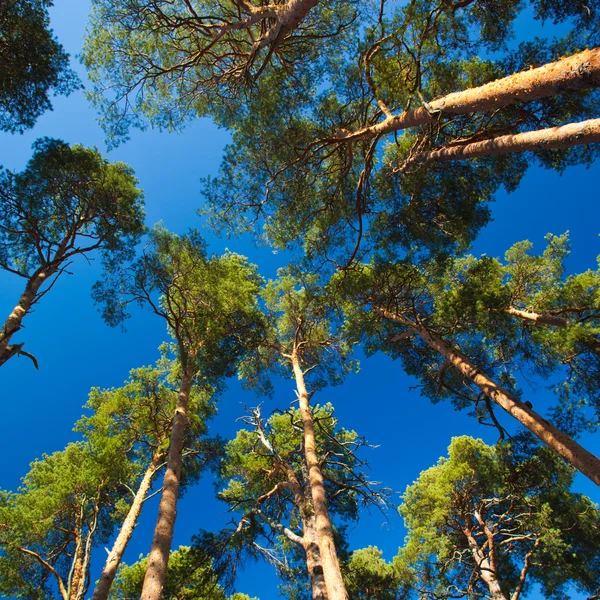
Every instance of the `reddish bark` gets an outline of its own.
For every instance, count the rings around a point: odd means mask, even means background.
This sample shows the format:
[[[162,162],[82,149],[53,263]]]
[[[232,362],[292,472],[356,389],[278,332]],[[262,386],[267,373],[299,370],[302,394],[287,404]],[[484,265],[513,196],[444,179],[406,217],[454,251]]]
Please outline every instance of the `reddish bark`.
[[[596,88],[600,86],[600,48],[594,48],[537,68],[519,72],[475,88],[453,93],[430,102],[426,109],[424,106],[389,117],[376,125],[365,127],[354,132],[340,131],[330,141],[354,141],[371,138],[401,130],[434,122],[440,114],[456,115],[482,111],[487,111],[518,103],[524,103],[543,98],[570,92]]]
[[[436,161],[455,160],[460,160],[518,152],[546,150],[564,148],[596,142],[600,142],[600,119],[592,119],[583,122],[529,132],[501,136],[475,142],[442,147],[428,152],[419,153],[406,160],[398,170],[402,172],[413,166],[423,166]]]
[[[470,549],[475,563],[477,566],[477,572],[479,576],[489,589],[492,600],[509,600],[503,593],[496,574],[496,566],[493,561],[482,552],[470,528],[466,525],[462,531],[467,540]]]
[[[43,284],[56,272],[56,267],[39,269],[34,275],[29,278],[24,291],[15,307],[5,322],[0,332],[0,366],[4,364],[14,355],[19,353],[18,348],[9,344],[13,335],[21,328],[23,319],[30,310],[34,303]]]
[[[539,314],[534,312],[517,309],[513,307],[508,307],[506,310],[507,313],[520,318],[524,320],[551,326],[564,327],[571,325],[571,321],[564,317],[558,315],[548,314]],[[585,344],[596,354],[600,357],[600,341],[595,336],[591,335],[585,339]]]
[[[93,595],[92,600],[107,600],[114,578],[127,546],[130,540],[140,514],[147,494],[150,489],[153,477],[163,458],[162,452],[153,457],[151,463],[146,470],[138,488],[131,506],[106,561],[104,568],[97,582]]]
[[[323,477],[316,449],[316,438],[313,419],[309,404],[309,396],[304,383],[304,374],[301,368],[298,356],[294,351],[291,358],[299,399],[299,407],[303,423],[304,447],[305,457],[308,473],[315,518],[317,540],[328,598],[330,600],[348,600],[348,595],[344,585],[337,556],[325,490]]]
[[[187,421],[187,415],[189,396],[192,384],[193,373],[187,368],[183,375],[180,390],[173,420],[168,457],[156,524],[141,595],[141,600],[159,600],[166,580],[167,570],[177,511],[177,504],[182,464],[182,457],[184,438]]]
[[[575,468],[588,477],[595,483],[600,486],[600,459],[588,451],[567,435],[559,430],[477,368],[469,359],[435,334],[424,327],[403,316],[397,315],[379,307],[375,307],[376,312],[387,318],[407,327],[422,338],[428,346],[437,351],[462,374],[478,386],[483,393],[499,405],[542,441],[557,452]]]

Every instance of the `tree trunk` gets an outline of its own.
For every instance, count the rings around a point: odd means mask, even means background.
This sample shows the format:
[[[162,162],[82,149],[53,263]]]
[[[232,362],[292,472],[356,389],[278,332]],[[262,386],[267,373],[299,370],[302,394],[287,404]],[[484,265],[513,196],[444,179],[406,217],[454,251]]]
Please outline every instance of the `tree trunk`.
[[[567,327],[572,323],[566,318],[561,316],[549,314],[539,314],[534,312],[517,309],[513,307],[508,307],[505,311],[509,314],[516,316],[524,320],[551,326],[562,327]],[[595,336],[591,335],[584,342],[596,355],[600,356],[600,341]]]
[[[537,68],[520,72],[475,88],[453,93],[430,102],[426,109],[424,106],[389,117],[375,125],[365,127],[354,132],[340,131],[329,141],[356,141],[362,139],[368,139],[408,128],[427,124],[435,121],[439,114],[456,115],[482,111],[489,111],[513,104],[529,102],[538,99],[570,92],[592,89],[600,86],[600,48],[594,48]]]
[[[150,464],[146,470],[136,493],[134,499],[106,561],[104,568],[94,590],[92,600],[107,600],[116,573],[126,548],[131,538],[139,516],[141,512],[145,498],[151,486],[153,477],[160,463],[163,459],[163,452],[154,455]]]
[[[497,384],[488,376],[471,363],[469,359],[428,329],[403,316],[397,315],[379,307],[375,307],[375,311],[387,318],[407,327],[421,337],[426,344],[437,351],[461,373],[480,388],[482,392],[499,405],[546,444],[557,452],[574,467],[600,486],[600,460],[567,435],[559,430],[531,409],[508,391]]]
[[[141,595],[141,600],[159,600],[165,583],[168,563],[177,511],[177,503],[182,464],[182,455],[185,431],[187,423],[187,412],[190,392],[192,384],[193,373],[187,368],[183,374],[180,390],[173,420],[168,457],[156,524]]]
[[[312,415],[309,404],[309,398],[304,381],[304,375],[295,351],[291,359],[299,397],[299,406],[303,425],[305,459],[307,465],[315,518],[317,539],[324,575],[328,600],[348,600],[348,595],[343,582],[333,536],[333,532],[328,510],[323,477],[316,450],[316,439]]]
[[[304,547],[306,558],[306,565],[310,581],[312,593],[312,600],[328,600],[324,575],[324,571],[317,542],[317,535],[314,515],[303,520],[303,533]]]
[[[490,592],[492,600],[509,600],[502,591],[496,575],[496,572],[494,567],[478,546],[477,542],[470,529],[465,527],[462,531],[467,539],[474,561],[477,566],[477,573],[481,579],[486,585]]]
[[[76,600],[84,574],[83,569],[84,558],[83,535],[83,516],[85,505],[85,499],[83,504],[80,508],[80,512],[76,521],[74,533],[75,541],[75,546],[68,588],[68,596],[69,600]]]
[[[518,152],[546,150],[564,148],[596,142],[600,142],[600,119],[592,119],[583,122],[529,132],[500,136],[470,143],[442,147],[428,152],[419,153],[404,162],[398,171],[404,172],[413,166],[424,166],[436,161],[471,159],[481,157],[499,155]]]
[[[49,270],[41,270],[32,276],[28,281],[24,291],[15,307],[5,322],[0,332],[0,367],[16,354],[15,347],[9,344],[12,337],[21,327],[24,316],[28,313],[36,298],[41,287],[47,279],[54,274],[55,269]]]

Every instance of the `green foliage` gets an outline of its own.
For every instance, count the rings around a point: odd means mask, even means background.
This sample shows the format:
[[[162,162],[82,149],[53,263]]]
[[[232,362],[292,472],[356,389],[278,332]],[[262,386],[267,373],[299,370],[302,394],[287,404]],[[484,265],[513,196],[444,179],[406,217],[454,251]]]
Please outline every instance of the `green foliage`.
[[[378,548],[371,546],[352,552],[350,559],[344,567],[344,578],[349,595],[352,599],[361,600],[398,600],[405,597],[408,590],[406,585],[408,580],[404,577],[404,573],[398,567],[397,562],[387,563],[382,557],[382,553]]]
[[[570,252],[567,234],[560,236],[547,235],[547,246],[543,254],[533,254],[533,244],[527,241],[517,243],[507,251],[504,262],[487,257],[476,259],[471,256],[448,262],[448,268],[436,291],[436,306],[439,322],[461,322],[461,327],[475,329],[488,347],[493,348],[495,353],[529,368],[535,374],[551,378],[560,402],[554,411],[555,420],[566,430],[574,434],[584,428],[595,430],[600,422],[600,400],[597,383],[600,368],[598,308],[600,304],[600,270],[589,270],[579,274],[565,275],[565,262]],[[512,309],[540,316],[540,321],[511,314]]]
[[[246,95],[255,92],[254,85],[258,78],[280,73],[297,86],[315,72],[333,46],[341,46],[345,31],[351,27],[356,15],[355,1],[338,1],[327,4],[313,1],[308,13],[298,20],[290,14],[285,2],[275,2],[267,7],[227,0],[164,1],[133,0],[124,4],[113,0],[94,0],[89,30],[83,55],[89,76],[95,85],[91,98],[103,113],[102,123],[113,143],[125,139],[130,126],[177,129],[191,118],[211,113],[218,117],[224,113],[231,115],[242,109]]]
[[[491,447],[469,437],[453,438],[448,457],[440,459],[438,465],[423,472],[415,483],[407,488],[401,510],[409,533],[397,561],[413,569],[413,588],[447,597],[453,594],[488,594],[483,568],[493,572],[507,598],[513,594],[522,578],[525,594],[534,582],[540,585],[545,598],[565,598],[564,592],[571,586],[591,593],[597,585],[597,570],[600,559],[598,537],[600,517],[598,510],[587,497],[569,491],[573,478],[572,470],[547,449],[533,446],[524,438],[523,445]]]
[[[132,302],[147,305],[159,316],[165,319],[177,346],[177,357],[183,372],[190,370],[204,385],[217,386],[224,378],[234,374],[236,363],[261,335],[262,320],[257,303],[257,295],[261,279],[255,266],[248,263],[245,257],[229,252],[221,256],[207,257],[205,242],[195,230],[184,236],[177,236],[160,227],[152,229],[149,243],[142,257],[128,270],[120,272],[96,285],[94,294],[96,301],[104,303],[104,318],[112,325],[122,322],[128,315],[127,306]]]
[[[51,275],[57,272],[74,256],[98,250],[108,269],[132,257],[134,248],[145,229],[142,196],[131,168],[123,163],[110,163],[102,157],[98,151],[78,145],[71,146],[59,140],[44,138],[35,142],[33,155],[23,173],[14,173],[4,169],[0,169],[0,197],[3,209],[0,218],[0,268],[27,278],[42,271]]]
[[[585,429],[596,430],[600,417],[600,399],[597,383],[600,367],[598,314],[600,282],[600,271],[594,270],[566,276],[564,263],[569,253],[568,236],[549,236],[546,250],[541,254],[533,254],[530,242],[520,242],[507,251],[504,261],[485,256],[478,259],[469,255],[417,265],[408,261],[395,263],[375,261],[349,274],[334,278],[332,285],[339,288],[338,295],[347,299],[342,303],[347,316],[344,330],[352,343],[364,342],[367,353],[382,351],[402,361],[406,372],[421,379],[421,392],[434,401],[450,397],[457,408],[469,408],[480,421],[490,425],[490,408],[471,381],[449,365],[441,354],[433,349],[411,330],[377,313],[375,306],[420,324],[467,357],[471,363],[516,395],[520,395],[519,384],[515,374],[520,372],[551,381],[559,401],[551,412],[556,425],[573,436]]]
[[[193,548],[183,546],[172,552],[169,558],[169,563],[166,581],[162,594],[163,600],[226,600],[226,595],[218,584],[213,570]],[[111,600],[124,600],[140,597],[147,565],[147,557],[142,557],[132,565],[122,565],[119,570],[110,595]]]
[[[52,34],[49,24],[48,8],[52,6],[52,0],[5,0],[0,6],[0,62],[2,66],[0,73],[0,130],[12,132],[21,132],[33,126],[40,115],[51,107],[50,94],[68,94],[78,88],[80,84],[75,74],[69,67],[69,59],[63,48]]]
[[[127,478],[129,470],[125,456],[121,452],[98,453],[89,443],[70,444],[64,451],[45,456],[32,464],[30,472],[23,478],[22,485],[16,493],[0,492],[0,591],[8,596],[39,599],[50,598],[60,581],[66,590],[71,586],[82,596],[89,584],[86,561],[93,546],[107,541],[112,532],[114,506],[123,494],[119,484]],[[84,578],[77,579],[78,574]]]
[[[314,512],[303,447],[302,422],[298,410],[275,413],[263,424],[258,408],[246,421],[254,428],[240,430],[234,439],[227,444],[220,472],[220,499],[228,503],[231,509],[242,514],[239,526],[228,542],[239,545],[237,561],[241,559],[242,549],[254,558],[263,557],[277,567],[287,588],[303,597],[308,588],[305,551],[299,544],[299,537],[314,535]],[[343,523],[357,521],[360,508],[367,505],[386,506],[387,489],[378,489],[376,482],[370,482],[364,469],[366,464],[358,455],[360,448],[367,443],[354,432],[340,428],[330,405],[313,408],[318,455],[324,457],[321,465],[328,502],[328,512],[338,523],[337,549],[344,555]]]
[[[299,272],[292,268],[278,270],[278,279],[269,281],[261,293],[265,309],[265,327],[263,336],[255,350],[247,355],[240,365],[239,376],[247,386],[267,394],[271,393],[271,376],[278,375],[288,378],[291,371],[291,356],[295,351],[303,368],[307,371],[307,378],[313,390],[322,389],[326,384],[335,385],[340,384],[348,373],[358,369],[357,363],[349,358],[352,348],[341,335],[339,318],[332,308],[331,299],[319,285],[317,276]]]
[[[112,455],[119,452],[127,457],[132,479],[141,477],[155,457],[166,457],[168,449],[173,417],[178,394],[177,366],[164,356],[155,367],[144,367],[132,370],[129,379],[121,388],[104,389],[92,388],[85,408],[92,413],[81,418],[74,429],[83,434],[98,453]],[[206,438],[207,422],[217,411],[211,399],[212,389],[205,387],[195,387],[190,391],[188,417],[184,445],[185,458],[181,485],[182,493],[186,486],[196,481],[205,467],[214,463],[220,453],[220,441]]]
[[[430,125],[388,135],[377,133],[349,141],[338,141],[345,136],[381,124],[388,115],[398,115],[451,92],[474,87],[535,65],[540,65],[585,48],[595,23],[590,18],[559,41],[533,40],[509,52],[505,51],[515,20],[528,3],[512,0],[451,3],[416,0],[372,16],[359,45],[360,62],[355,61],[356,50],[336,55],[325,83],[290,96],[287,86],[275,78],[248,99],[246,108],[232,116],[227,123],[233,130],[233,142],[227,147],[219,176],[206,182],[207,211],[217,229],[252,230],[276,248],[301,249],[308,262],[322,269],[324,262],[343,269],[376,249],[389,257],[404,254],[426,256],[466,249],[489,218],[489,204],[500,187],[513,192],[532,161],[560,171],[573,164],[589,164],[599,150],[593,145],[561,150],[487,157],[476,160],[437,164],[418,169],[404,169],[407,158],[446,144],[458,144],[500,135],[549,127],[595,115],[598,93],[567,94],[497,110],[460,116],[440,114]],[[540,2],[532,2],[539,18],[567,19],[577,13],[566,1],[556,11]],[[493,50],[498,60],[488,58]]]
[[[277,522],[285,522],[299,526],[298,519],[312,514],[312,502],[309,495],[300,507],[282,504],[286,502],[294,504],[297,500],[288,491],[269,499],[258,500],[270,491],[281,481],[288,481],[289,474],[283,466],[290,467],[303,487],[307,485],[304,463],[303,442],[299,411],[295,410],[279,414],[273,414],[261,428],[273,451],[261,444],[261,430],[240,430],[234,439],[227,444],[220,472],[221,485],[227,485],[219,494],[220,498],[239,510],[258,501],[267,516],[273,510],[272,519]],[[338,421],[333,415],[333,408],[330,404],[313,408],[319,456],[325,457],[322,467],[329,504],[329,512],[345,520],[357,520],[360,503],[377,501],[378,496],[369,494],[367,475],[360,468],[364,464],[354,453],[367,442],[355,433],[338,427]]]

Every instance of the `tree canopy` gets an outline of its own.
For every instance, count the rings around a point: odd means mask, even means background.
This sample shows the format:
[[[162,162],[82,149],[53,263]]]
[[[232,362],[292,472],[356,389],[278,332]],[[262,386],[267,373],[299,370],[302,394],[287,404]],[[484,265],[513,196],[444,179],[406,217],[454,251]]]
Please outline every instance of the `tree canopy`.
[[[53,8],[51,0],[6,0],[0,7],[0,127],[19,161],[17,134],[32,126],[54,94],[67,94],[80,85],[49,25],[66,7],[91,8],[80,57],[91,83],[87,95],[74,93],[64,106],[74,107],[85,96],[98,115],[110,151],[142,129],[117,151],[148,181],[149,217],[165,221],[146,228],[141,192],[132,168],[75,142],[42,137],[23,171],[0,167],[0,277],[25,282],[0,333],[0,366],[21,355],[41,368],[51,363],[35,339],[49,318],[39,319],[26,347],[18,338],[36,308],[55,309],[67,353],[56,367],[22,376],[20,360],[2,370],[3,410],[23,409],[4,429],[11,444],[5,466],[40,455],[16,489],[0,491],[0,595],[38,599],[251,600],[236,588],[271,598],[276,588],[289,600],[419,600],[600,597],[600,514],[589,490],[600,483],[597,431],[600,420],[600,268],[577,255],[594,223],[593,189],[580,186],[600,147],[600,0],[95,0]],[[123,331],[86,328],[76,278],[64,281],[82,256],[96,282],[92,294],[107,323]],[[95,141],[101,129],[86,128],[76,107],[55,120],[48,114],[37,131]],[[69,415],[69,393],[92,389],[74,431],[62,436],[59,416]],[[363,431],[381,447],[365,463]],[[399,510],[385,510],[399,497],[388,486],[407,486]],[[204,229],[195,229],[183,208],[196,208]],[[195,202],[190,180],[199,179],[203,202]],[[546,249],[537,246],[548,229],[574,233],[546,236]],[[70,50],[79,31],[71,29],[64,43]],[[41,455],[51,434],[54,453]],[[446,456],[430,467],[455,435]],[[63,341],[45,335],[54,351]],[[249,391],[264,397],[252,406]],[[195,120],[191,138],[182,131]]]
[[[428,594],[422,589],[446,598],[467,595],[517,600],[531,591],[534,582],[539,585],[545,598],[564,598],[569,585],[593,595],[598,593],[598,509],[587,497],[569,491],[573,477],[572,471],[547,450],[529,447],[524,452],[518,448],[488,446],[481,441],[466,437],[452,439],[448,458],[440,459],[439,464],[422,473],[418,480],[406,490],[401,511],[408,529],[408,537],[400,556],[415,572],[417,593]]]
[[[50,29],[48,10],[53,4],[52,0],[8,0],[0,5],[0,61],[3,65],[0,75],[0,130],[11,132],[21,132],[32,127],[41,114],[52,107],[50,98],[51,94],[69,94],[80,86],[79,81],[69,65],[69,57]]]
[[[103,264],[110,271],[133,256],[135,246],[145,230],[142,196],[131,168],[123,163],[110,163],[96,150],[77,145],[71,146],[60,140],[44,138],[34,143],[34,154],[23,172],[16,173],[0,168],[0,199],[2,203],[0,218],[0,268],[26,280],[25,289],[17,305],[4,324],[0,336],[0,365],[21,351],[22,345],[10,345],[11,338],[22,326],[22,320],[31,309],[67,270],[77,256],[82,255],[91,260],[96,252],[100,254]]]

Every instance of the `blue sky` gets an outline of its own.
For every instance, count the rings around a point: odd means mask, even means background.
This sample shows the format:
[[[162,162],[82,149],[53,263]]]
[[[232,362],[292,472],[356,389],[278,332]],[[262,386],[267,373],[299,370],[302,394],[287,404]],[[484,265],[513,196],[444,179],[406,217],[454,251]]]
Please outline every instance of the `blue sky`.
[[[71,428],[80,415],[90,388],[120,386],[132,368],[153,363],[158,356],[157,346],[167,338],[164,322],[147,312],[136,311],[125,334],[105,326],[90,298],[90,288],[98,276],[98,265],[79,260],[73,267],[74,275],[65,275],[28,317],[18,339],[39,359],[40,371],[35,371],[27,358],[13,359],[1,369],[2,420],[0,454],[6,457],[0,477],[0,489],[16,489],[30,462],[44,454],[63,449],[68,442],[77,439]],[[495,442],[494,432],[444,403],[433,406],[410,387],[416,383],[404,375],[400,365],[380,356],[363,361],[360,374],[352,376],[343,387],[327,389],[313,398],[318,403],[333,402],[341,425],[354,430],[379,447],[365,454],[372,467],[372,477],[401,493],[418,475],[445,454],[452,436],[467,434]],[[541,250],[545,233],[570,231],[574,249],[568,265],[573,272],[596,267],[596,256],[600,254],[598,218],[598,184],[600,169],[596,164],[591,168],[572,168],[563,175],[535,169],[526,175],[518,191],[510,195],[500,193],[492,208],[494,221],[481,233],[473,252],[500,256],[512,243],[528,238]],[[195,211],[202,203],[199,178],[216,172],[228,134],[205,119],[196,120],[181,134],[133,131],[130,141],[109,154],[107,158],[131,163],[145,193],[148,225],[161,221],[178,234],[202,224]],[[32,141],[45,135],[104,149],[103,134],[96,122],[96,115],[80,91],[67,98],[56,98],[53,111],[43,116],[32,131],[16,136],[0,133],[0,165],[20,171],[29,159]],[[215,528],[231,518],[215,500],[211,482],[207,480],[188,492],[180,503],[175,545],[186,544],[200,527]],[[350,542],[353,549],[377,544],[391,560],[405,536],[400,518],[392,510],[387,521],[378,513],[366,514],[351,531]],[[80,51],[89,3],[83,0],[59,0],[51,12],[55,34],[73,56]],[[251,405],[258,401],[234,380],[220,402],[220,411],[211,431],[230,438],[240,425],[235,420],[244,413],[242,404]],[[218,240],[207,234],[215,253],[228,248],[251,257],[265,277],[273,277],[283,258],[266,248],[257,249],[244,240]],[[272,568],[263,564],[248,567],[239,582],[239,590],[266,600],[279,598]],[[130,562],[149,550],[156,505],[149,502],[125,559]],[[17,302],[23,281],[0,272],[0,314],[7,315]],[[264,413],[277,407],[285,408],[294,397],[292,381],[279,382],[274,399],[265,401]],[[598,489],[582,477],[577,477],[576,488],[600,502]],[[548,397],[543,383],[526,394],[537,406],[543,406]],[[599,455],[599,436],[587,436],[581,443]],[[100,567],[105,552],[96,553],[96,570]]]

